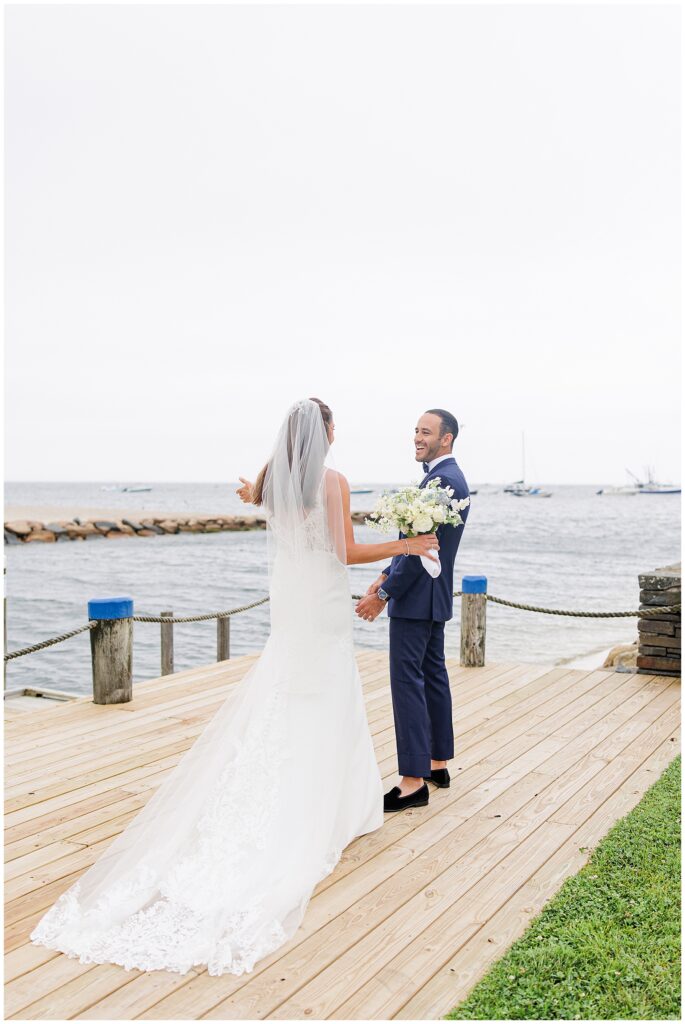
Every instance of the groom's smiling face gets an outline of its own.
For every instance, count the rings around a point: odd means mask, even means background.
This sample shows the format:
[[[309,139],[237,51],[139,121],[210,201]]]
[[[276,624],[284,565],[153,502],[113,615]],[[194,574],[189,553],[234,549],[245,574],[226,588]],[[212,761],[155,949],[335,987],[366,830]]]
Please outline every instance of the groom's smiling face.
[[[452,446],[452,434],[445,434],[441,436],[442,422],[439,416],[431,413],[425,413],[420,418],[415,429],[415,457],[417,462],[429,462],[443,455],[449,454]]]

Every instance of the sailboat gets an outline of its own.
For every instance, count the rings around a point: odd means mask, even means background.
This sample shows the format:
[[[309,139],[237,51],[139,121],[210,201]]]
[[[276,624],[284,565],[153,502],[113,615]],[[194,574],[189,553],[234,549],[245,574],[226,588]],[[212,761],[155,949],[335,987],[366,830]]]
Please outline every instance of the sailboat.
[[[522,477],[520,480],[508,485],[504,487],[504,492],[512,495],[518,497],[548,498],[552,496],[552,492],[546,491],[540,488],[525,485],[525,435],[522,431]]]

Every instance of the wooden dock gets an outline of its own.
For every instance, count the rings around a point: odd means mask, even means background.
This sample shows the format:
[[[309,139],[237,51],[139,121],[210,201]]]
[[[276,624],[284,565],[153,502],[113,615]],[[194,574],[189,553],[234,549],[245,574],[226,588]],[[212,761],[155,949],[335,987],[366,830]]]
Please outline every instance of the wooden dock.
[[[29,943],[28,934],[44,911],[93,862],[150,796],[254,659],[245,657],[167,676],[135,687],[132,703],[98,707],[87,699],[29,714],[6,707],[6,1018],[35,1019],[436,1019],[461,1000],[567,878],[581,868],[599,839],[634,806],[678,752],[680,681],[676,678],[503,663],[467,670],[450,661],[457,754],[451,765],[452,788],[432,791],[429,806],[386,817],[385,827],[352,843],[335,871],[318,886],[298,934],[248,975],[211,977],[199,969],[187,974],[128,972],[115,965],[86,965]],[[386,789],[395,782],[394,738],[386,653],[362,652],[358,655],[373,738]]]

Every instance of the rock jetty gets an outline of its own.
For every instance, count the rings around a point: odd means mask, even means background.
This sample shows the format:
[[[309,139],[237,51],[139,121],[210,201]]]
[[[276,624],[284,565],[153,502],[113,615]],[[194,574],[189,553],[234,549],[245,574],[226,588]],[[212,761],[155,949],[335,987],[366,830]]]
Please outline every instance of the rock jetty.
[[[180,516],[171,514],[150,516],[142,514],[138,519],[127,517],[106,519],[102,518],[86,519],[75,517],[70,520],[59,519],[47,523],[33,519],[12,520],[4,522],[4,534],[5,544],[14,544],[38,542],[51,543],[66,541],[88,541],[101,538],[114,539],[186,533],[204,533],[235,532],[251,530],[264,530],[266,526],[264,517],[256,515],[237,516],[233,515]],[[354,512],[352,516],[354,522],[363,522],[366,514]]]
[[[210,533],[226,531],[242,531],[266,528],[264,518],[256,515],[236,516],[142,516],[136,520],[126,517],[119,519],[83,519],[76,517],[70,520],[58,520],[46,523],[35,520],[23,520],[4,522],[5,543],[56,542],[67,540],[82,541],[104,538],[113,539],[137,536],[144,537],[183,533]]]

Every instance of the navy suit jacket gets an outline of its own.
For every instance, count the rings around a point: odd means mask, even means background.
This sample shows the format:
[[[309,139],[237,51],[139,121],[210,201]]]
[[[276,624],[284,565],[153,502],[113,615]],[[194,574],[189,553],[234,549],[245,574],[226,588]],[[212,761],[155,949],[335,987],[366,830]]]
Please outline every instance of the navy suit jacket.
[[[470,506],[459,513],[464,523],[458,526],[440,525],[436,531],[440,546],[441,573],[436,579],[432,578],[424,568],[418,556],[395,556],[391,564],[382,571],[388,578],[381,586],[389,595],[387,612],[390,617],[440,621],[447,621],[453,617],[453,580],[455,559]],[[462,472],[454,458],[450,456],[439,463],[423,479],[420,486],[424,487],[432,478],[439,477],[443,486],[449,486],[454,489],[454,499],[462,499],[469,496],[469,488]],[[406,536],[400,532],[400,538]]]

